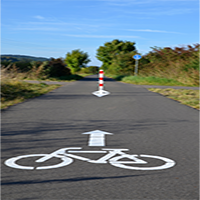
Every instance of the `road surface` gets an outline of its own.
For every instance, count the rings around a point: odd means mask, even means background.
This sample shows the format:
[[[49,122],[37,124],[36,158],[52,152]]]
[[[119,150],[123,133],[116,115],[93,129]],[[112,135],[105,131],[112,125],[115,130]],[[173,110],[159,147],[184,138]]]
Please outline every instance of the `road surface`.
[[[2,112],[2,138],[1,142],[2,176],[1,200],[8,200],[89,200],[146,200],[199,200],[199,165],[199,148],[198,111],[155,93],[149,91],[144,87],[117,82],[109,78],[105,79],[105,89],[111,94],[100,98],[95,96],[91,93],[97,90],[97,76],[93,75],[75,82],[69,83],[45,95],[32,99],[20,104],[13,106]],[[34,161],[54,153],[54,157],[42,163]],[[109,135],[95,135],[98,131],[113,133]],[[37,157],[23,156],[21,155],[43,154]],[[115,155],[111,155],[114,150],[121,150]],[[65,163],[67,166],[57,167],[61,163]],[[60,154],[55,152],[65,148]],[[137,158],[144,163],[139,165]],[[31,167],[31,169],[24,169],[19,167]],[[122,149],[126,149],[122,155]],[[88,134],[81,133],[93,132]],[[12,158],[16,158],[16,162]]]

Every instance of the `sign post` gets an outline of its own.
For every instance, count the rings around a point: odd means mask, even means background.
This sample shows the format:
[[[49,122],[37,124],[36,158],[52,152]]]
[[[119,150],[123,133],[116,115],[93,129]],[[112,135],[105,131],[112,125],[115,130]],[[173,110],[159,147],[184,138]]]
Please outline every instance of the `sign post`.
[[[135,76],[137,76],[138,70],[138,60],[141,59],[141,55],[139,55],[137,54],[132,57],[136,60],[135,65]]]

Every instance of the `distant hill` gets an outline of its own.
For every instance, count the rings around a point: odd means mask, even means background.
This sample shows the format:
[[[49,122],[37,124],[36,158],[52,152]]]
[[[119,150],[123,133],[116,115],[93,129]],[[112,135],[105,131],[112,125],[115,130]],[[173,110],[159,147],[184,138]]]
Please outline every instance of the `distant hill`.
[[[8,62],[12,62],[25,61],[43,61],[41,62],[46,61],[50,60],[48,58],[40,57],[29,56],[21,55],[1,55],[1,62],[5,62],[4,61]]]

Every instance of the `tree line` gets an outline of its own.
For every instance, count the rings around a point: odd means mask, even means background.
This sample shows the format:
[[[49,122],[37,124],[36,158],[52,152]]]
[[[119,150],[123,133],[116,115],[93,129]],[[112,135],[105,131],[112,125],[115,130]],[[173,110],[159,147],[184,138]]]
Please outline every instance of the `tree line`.
[[[10,70],[14,70],[21,73],[33,71],[38,75],[36,76],[40,77],[46,75],[46,77],[55,77],[64,76],[80,72],[89,74],[94,73],[98,73],[99,67],[93,66],[87,67],[87,64],[91,61],[87,52],[83,52],[79,48],[67,53],[65,58],[51,58],[48,60],[40,60],[39,59],[30,60],[31,57],[23,56],[17,56],[13,57],[9,55],[1,56],[1,66],[6,67]],[[97,50],[97,57],[103,64],[101,68],[111,73],[113,72],[118,73],[123,73],[124,71],[128,71],[133,67],[134,61],[132,57],[136,52],[135,43],[133,42],[117,40],[112,40],[114,41],[104,43],[104,46],[100,46]]]
[[[152,47],[150,52],[142,56],[142,57],[139,61],[139,76],[144,77],[155,77],[173,79],[185,84],[199,85],[199,50],[200,44],[194,44],[192,45],[187,45],[173,48],[169,47],[159,48],[161,47]],[[97,50],[97,58],[103,62],[102,67],[107,74],[121,76],[133,76],[135,69],[135,59],[132,58],[136,54],[140,54],[137,50],[134,42],[116,40],[112,40],[114,41],[104,43],[104,46],[100,46]]]
[[[188,79],[193,79],[196,83],[199,79],[199,44],[194,44],[185,46],[172,48],[168,47],[161,48],[159,47],[152,47],[152,50],[148,53],[142,56],[142,57],[139,61],[139,76],[157,76],[162,77],[179,79],[179,80],[187,78]],[[21,72],[29,71],[33,69],[37,72],[39,76],[45,75],[51,77],[56,77],[73,74],[78,72],[89,73],[97,73],[99,68],[97,66],[93,66],[87,67],[87,65],[90,61],[88,53],[84,52],[79,49],[77,49],[67,53],[65,58],[52,58],[48,60],[42,61],[25,61],[9,62],[1,61],[2,66],[5,66],[9,68],[14,68]],[[105,43],[97,49],[96,58],[102,62],[101,68],[108,74],[119,75],[134,75],[135,60],[133,58],[134,54],[139,54],[135,46],[135,42],[118,40],[116,39]]]

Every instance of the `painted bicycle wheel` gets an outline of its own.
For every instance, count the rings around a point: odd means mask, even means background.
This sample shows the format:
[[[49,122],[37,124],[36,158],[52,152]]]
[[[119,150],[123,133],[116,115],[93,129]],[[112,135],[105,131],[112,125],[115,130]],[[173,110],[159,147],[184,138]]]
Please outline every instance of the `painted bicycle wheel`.
[[[23,159],[33,157],[45,157],[49,155],[50,154],[33,154],[29,155],[24,155],[11,158],[5,161],[5,165],[9,166],[10,167],[18,169],[32,170],[36,169],[34,170],[50,169],[62,167],[70,164],[73,162],[73,159],[72,159],[68,157],[59,157],[60,160],[61,158],[61,163],[53,165],[47,166],[38,167],[28,166],[23,166],[17,163],[20,159]]]
[[[109,163],[114,166],[126,169],[137,170],[161,170],[173,167],[175,165],[175,161],[171,160],[171,159],[159,156],[147,155],[139,155],[139,158],[138,158],[137,159],[137,155],[119,155],[121,156],[117,156],[109,160]],[[140,158],[149,158],[153,160],[153,159],[157,159],[163,161],[164,163],[164,164],[157,166],[146,167],[140,166],[138,167],[133,165],[136,164],[140,164],[144,165],[149,163],[141,159]],[[128,158],[129,160],[130,161],[119,160],[124,158]]]

